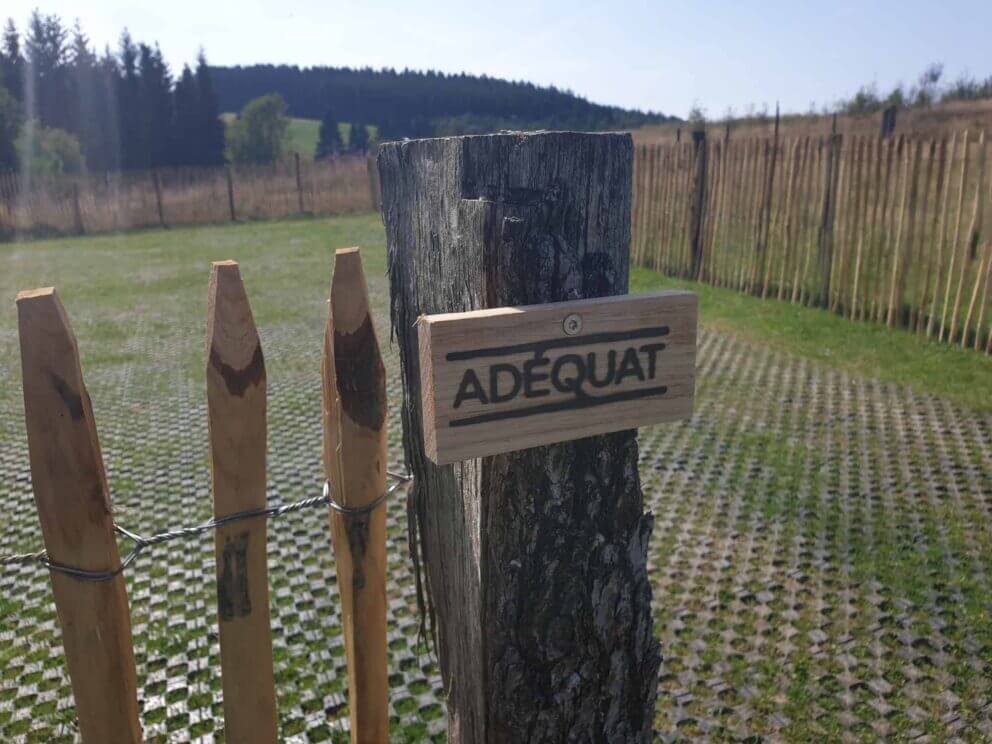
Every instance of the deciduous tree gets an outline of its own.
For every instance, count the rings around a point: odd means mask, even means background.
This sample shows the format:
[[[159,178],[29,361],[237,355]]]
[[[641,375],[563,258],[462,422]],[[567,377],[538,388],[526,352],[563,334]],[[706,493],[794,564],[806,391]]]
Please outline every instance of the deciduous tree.
[[[270,94],[253,100],[246,104],[236,120],[230,127],[228,144],[230,160],[240,163],[269,163],[277,160],[283,155],[288,124],[285,101],[278,94]]]

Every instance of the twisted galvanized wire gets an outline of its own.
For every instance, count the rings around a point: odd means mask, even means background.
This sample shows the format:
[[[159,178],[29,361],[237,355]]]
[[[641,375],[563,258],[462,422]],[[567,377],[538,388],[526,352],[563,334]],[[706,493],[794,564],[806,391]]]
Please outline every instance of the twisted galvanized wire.
[[[313,507],[326,505],[346,516],[358,516],[370,513],[384,503],[387,496],[412,480],[412,475],[386,471],[393,481],[382,494],[368,504],[358,507],[347,507],[336,502],[332,496],[330,483],[325,481],[322,495],[308,498],[286,504],[239,512],[218,518],[214,517],[199,525],[180,527],[147,536],[129,530],[115,523],[114,532],[133,542],[133,548],[122,560],[120,566],[114,570],[96,571],[65,565],[50,559],[45,551],[0,556],[0,565],[39,564],[53,571],[69,575],[81,580],[97,582],[109,580],[120,574],[133,563],[145,548],[174,540],[197,537],[202,534],[232,523],[261,517],[272,519]]]

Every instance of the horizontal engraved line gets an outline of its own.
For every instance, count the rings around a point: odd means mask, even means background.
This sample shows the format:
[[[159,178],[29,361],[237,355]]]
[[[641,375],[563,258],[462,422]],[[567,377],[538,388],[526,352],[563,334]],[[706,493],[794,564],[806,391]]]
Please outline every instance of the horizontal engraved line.
[[[495,411],[453,420],[449,423],[449,427],[460,427],[509,419],[522,418],[547,413],[588,408],[614,403],[622,402],[665,394],[668,389],[666,385],[623,392],[610,395],[575,398],[563,401],[524,408],[504,411]]]
[[[446,361],[460,361],[485,357],[495,357],[524,352],[571,347],[667,336],[671,329],[666,325],[616,332],[607,332],[533,342],[479,349],[448,352],[445,357]]]

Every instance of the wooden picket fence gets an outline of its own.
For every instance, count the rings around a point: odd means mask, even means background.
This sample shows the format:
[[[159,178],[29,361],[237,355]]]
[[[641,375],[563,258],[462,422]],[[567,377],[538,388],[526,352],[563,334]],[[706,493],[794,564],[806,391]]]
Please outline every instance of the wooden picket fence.
[[[301,214],[328,215],[373,210],[378,198],[366,156],[352,155],[317,161],[301,159],[298,154],[283,161],[267,165],[208,168],[176,168],[29,179],[17,173],[0,173],[0,239],[23,236],[76,235],[139,228],[174,226],[276,218]]]
[[[115,524],[91,403],[82,379],[77,344],[65,311],[53,287],[19,293],[17,301],[26,421],[33,489],[51,573],[52,584],[82,740],[95,743],[142,742],[128,600],[115,533],[129,534]],[[219,629],[225,736],[231,742],[275,742],[278,734],[270,632],[266,552],[266,493],[266,372],[259,337],[236,262],[214,263],[209,282],[206,377],[214,523]],[[325,470],[331,487],[330,530],[336,558],[349,676],[351,740],[376,743],[388,740],[388,702],[385,585],[386,404],[385,373],[369,310],[368,294],[358,248],[337,252],[321,363]]]
[[[827,308],[849,318],[906,328],[925,337],[992,353],[992,239],[992,177],[984,132],[966,132],[939,140],[840,136],[707,141],[703,136],[689,142],[637,147],[635,157],[632,260],[642,266],[767,298]]]

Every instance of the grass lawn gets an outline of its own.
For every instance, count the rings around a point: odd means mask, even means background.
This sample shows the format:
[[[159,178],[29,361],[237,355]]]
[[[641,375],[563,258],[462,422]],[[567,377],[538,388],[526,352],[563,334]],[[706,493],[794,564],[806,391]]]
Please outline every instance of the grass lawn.
[[[312,159],[318,142],[320,122],[318,120],[295,118],[291,118],[287,132],[287,138],[286,151],[291,152],[298,152],[302,158]]]
[[[385,257],[383,228],[377,215],[360,215],[331,220],[294,220],[94,236],[81,241],[59,240],[0,245],[0,292],[10,302],[0,324],[4,341],[0,363],[4,380],[0,399],[9,402],[20,395],[14,297],[20,289],[56,285],[79,338],[84,370],[133,363],[135,359],[126,342],[139,315],[145,336],[167,344],[176,328],[205,330],[206,289],[211,260],[238,259],[258,324],[273,326],[300,322],[302,316],[322,316],[330,281],[334,249],[354,245],[364,246],[366,273],[379,289],[372,297],[385,308]],[[195,348],[179,359],[188,373],[202,376],[202,349]],[[291,359],[271,359],[277,367],[294,364]]]
[[[713,329],[727,331],[759,343],[863,376],[910,386],[917,391],[931,393],[976,410],[992,412],[992,356],[944,344],[930,342],[904,330],[890,330],[881,324],[853,322],[827,311],[770,300],[765,301],[731,290],[669,277],[653,271],[637,268],[631,274],[631,292],[641,292],[679,287],[693,290],[699,297],[702,324]]]
[[[667,736],[721,741],[744,735],[791,741],[949,739],[992,741],[992,518],[992,359],[838,316],[634,270],[632,291],[688,286],[699,294],[702,320],[695,415],[690,421],[642,429],[640,474],[647,506],[656,517],[649,550],[656,625],[665,656],[655,725]],[[19,290],[55,284],[76,332],[118,521],[144,534],[200,521],[211,514],[203,369],[207,285],[211,260],[238,259],[264,349],[268,386],[269,500],[291,501],[314,495],[321,483],[319,361],[334,248],[360,245],[389,377],[390,466],[401,467],[397,354],[388,342],[388,294],[383,227],[377,214],[130,233],[0,245],[0,294],[8,300],[0,319],[0,484],[7,500],[0,530],[0,554],[36,548],[40,541],[27,466],[14,295]],[[155,545],[127,573],[145,739],[156,741],[223,733],[212,539]],[[324,516],[304,511],[269,526],[271,609],[281,737],[340,742],[347,709],[340,608]],[[73,741],[72,709],[48,578],[41,569],[0,569],[0,740]],[[388,509],[390,672],[393,741],[444,740],[438,669],[419,648],[403,499],[395,498]]]

